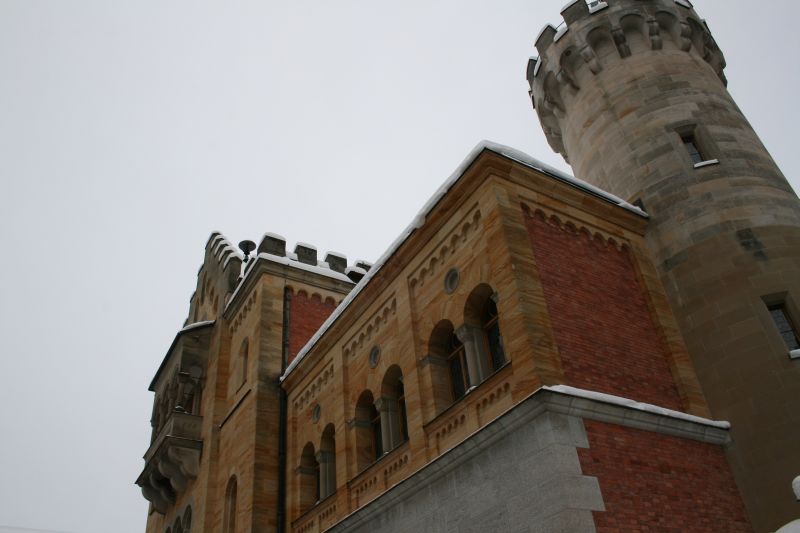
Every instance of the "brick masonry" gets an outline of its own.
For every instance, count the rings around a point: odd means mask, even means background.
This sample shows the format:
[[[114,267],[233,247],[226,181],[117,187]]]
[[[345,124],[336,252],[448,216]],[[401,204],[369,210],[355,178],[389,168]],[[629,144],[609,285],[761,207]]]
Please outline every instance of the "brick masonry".
[[[300,290],[292,295],[289,328],[289,364],[297,354],[335,309],[336,305],[332,298],[328,298],[323,301],[319,294],[309,296],[307,292]]]
[[[526,213],[526,225],[537,262],[554,334],[559,349],[567,385],[621,396],[677,410],[683,410],[668,365],[664,348],[660,342],[629,252],[582,232],[544,219],[544,215]]]
[[[535,43],[541,59],[529,65],[529,79],[536,109],[550,144],[567,158],[577,176],[630,202],[641,200],[650,217],[646,236],[648,249],[675,314],[713,417],[730,421],[736,445],[727,452],[756,531],[769,533],[796,516],[797,504],[787,487],[800,471],[800,456],[795,449],[800,437],[800,362],[791,360],[769,316],[763,299],[782,299],[800,324],[800,201],[725,86],[725,59],[700,13],[672,0],[617,0],[591,13],[584,2],[572,2],[561,13],[570,30],[556,39],[556,28],[546,28]],[[696,167],[683,142],[691,135],[706,164]]]
[[[731,533],[752,531],[741,499],[736,489],[731,471],[719,446],[591,420],[584,422],[590,447],[578,450],[583,474],[598,477],[606,511],[593,513],[598,533],[630,533],[646,531],[657,531],[663,533],[687,533],[721,531]]]

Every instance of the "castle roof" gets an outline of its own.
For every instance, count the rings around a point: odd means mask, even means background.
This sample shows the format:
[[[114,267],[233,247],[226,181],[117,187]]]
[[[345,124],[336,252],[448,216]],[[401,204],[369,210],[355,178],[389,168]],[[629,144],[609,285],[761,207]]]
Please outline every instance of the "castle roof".
[[[289,365],[281,378],[281,382],[292,372],[361,292],[410,236],[424,225],[428,216],[450,190],[465,174],[484,152],[491,152],[540,172],[544,175],[566,184],[644,218],[648,218],[647,214],[639,208],[612,194],[546,164],[519,150],[486,140],[477,145],[426,203],[410,223],[328,318],[300,351]]]

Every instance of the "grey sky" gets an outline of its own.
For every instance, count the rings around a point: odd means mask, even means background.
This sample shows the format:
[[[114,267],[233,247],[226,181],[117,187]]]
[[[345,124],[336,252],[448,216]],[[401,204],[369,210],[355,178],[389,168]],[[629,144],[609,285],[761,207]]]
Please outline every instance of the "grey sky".
[[[547,146],[527,96],[524,68],[541,25],[557,21],[564,0],[426,1],[397,2],[337,1],[79,0],[0,0],[0,220],[4,233],[0,265],[0,473],[0,524],[88,533],[143,532],[147,506],[134,484],[148,443],[151,396],[146,387],[186,314],[207,235],[217,228],[235,242],[270,231],[355,258],[376,259],[475,144],[485,138],[513,146],[560,168],[569,169]],[[795,1],[696,0],[728,60],[729,89],[797,190],[800,167],[795,131],[800,117],[795,101],[800,72],[791,54],[800,48],[800,36],[792,25],[800,15]]]

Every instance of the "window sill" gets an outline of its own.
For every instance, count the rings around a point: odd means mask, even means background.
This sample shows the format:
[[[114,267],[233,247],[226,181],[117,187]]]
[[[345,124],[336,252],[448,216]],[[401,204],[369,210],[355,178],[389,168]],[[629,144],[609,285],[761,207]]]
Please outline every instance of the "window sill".
[[[720,161],[717,159],[714,159],[710,160],[704,161],[694,164],[694,168],[697,169],[720,164]]]
[[[789,355],[790,359],[795,360],[800,360],[800,349],[796,349],[798,350],[790,350]]]

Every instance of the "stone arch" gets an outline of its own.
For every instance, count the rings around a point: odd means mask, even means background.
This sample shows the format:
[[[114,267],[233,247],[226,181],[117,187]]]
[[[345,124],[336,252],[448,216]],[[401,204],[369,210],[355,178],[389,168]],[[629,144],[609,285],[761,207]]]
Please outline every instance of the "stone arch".
[[[628,47],[633,54],[647,51],[651,49],[651,44],[649,41],[649,32],[647,24],[643,16],[637,13],[632,13],[621,16],[620,20],[620,27],[624,33]]]
[[[688,52],[692,42],[688,38],[689,28],[682,25],[674,14],[666,11],[657,11],[654,18],[661,29],[663,47],[666,49],[680,49]]]
[[[593,50],[600,64],[603,64],[613,59],[615,60],[620,58],[620,56],[609,28],[602,25],[592,29],[587,35],[587,43]]]

